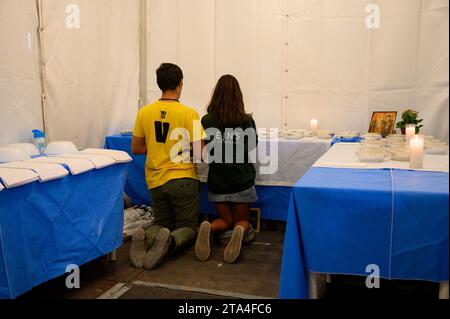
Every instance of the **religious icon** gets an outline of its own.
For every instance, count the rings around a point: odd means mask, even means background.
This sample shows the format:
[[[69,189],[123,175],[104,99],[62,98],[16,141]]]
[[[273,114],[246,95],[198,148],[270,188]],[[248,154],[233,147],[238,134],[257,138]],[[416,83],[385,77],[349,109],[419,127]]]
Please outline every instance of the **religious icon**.
[[[389,112],[374,112],[371,121],[369,131],[371,133],[378,133],[384,136],[395,133],[395,127],[397,112],[393,111]]]

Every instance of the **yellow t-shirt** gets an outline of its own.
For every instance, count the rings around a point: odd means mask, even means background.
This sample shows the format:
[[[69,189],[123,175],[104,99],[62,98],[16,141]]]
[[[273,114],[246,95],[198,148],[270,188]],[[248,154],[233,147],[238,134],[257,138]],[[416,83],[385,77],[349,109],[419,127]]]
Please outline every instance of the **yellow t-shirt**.
[[[170,101],[158,101],[141,109],[138,114],[133,132],[133,136],[145,138],[147,149],[146,169],[145,169],[147,185],[149,189],[153,189],[163,185],[173,179],[187,178],[198,179],[197,169],[191,158],[191,150],[190,143],[196,142],[202,139],[205,135],[197,112],[193,109],[178,102]]]

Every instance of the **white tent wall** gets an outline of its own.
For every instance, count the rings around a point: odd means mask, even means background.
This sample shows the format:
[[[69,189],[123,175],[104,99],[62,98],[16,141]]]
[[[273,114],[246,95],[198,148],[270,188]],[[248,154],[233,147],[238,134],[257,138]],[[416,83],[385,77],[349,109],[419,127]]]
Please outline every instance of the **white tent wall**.
[[[73,141],[79,148],[103,146],[105,136],[133,126],[139,103],[139,0],[79,0],[75,1],[45,0],[42,7],[43,17],[43,28],[44,60],[46,71],[46,118],[48,141],[63,140]],[[76,4],[79,8],[80,28],[67,28],[66,20],[73,11],[66,12],[67,5]]]
[[[253,112],[260,127],[281,123],[282,83],[282,27],[280,2],[272,0],[216,0],[147,0],[147,22],[148,26],[147,51],[148,88],[147,97],[149,103],[160,97],[160,91],[157,85],[155,71],[162,62],[178,63],[184,72],[184,87],[182,102],[198,110],[201,115],[206,113],[206,108],[217,80],[223,74],[234,74],[241,83],[248,112]]]
[[[182,101],[196,108],[203,114],[216,80],[222,75],[228,73],[236,75],[241,83],[248,111],[253,112],[259,127],[308,128],[310,119],[317,117],[321,127],[336,130],[368,130],[372,111],[398,111],[398,121],[404,109],[411,108],[418,110],[424,119],[424,132],[448,139],[448,7],[448,0],[220,0],[147,0],[148,46],[148,103],[159,97],[154,72],[161,62],[176,62],[185,70],[185,88]],[[370,13],[366,11],[368,4],[378,5],[381,16],[380,29],[369,29],[365,23]]]
[[[165,0],[147,0],[147,41],[145,70],[148,84],[146,88],[147,104],[158,98],[160,94],[154,72],[161,62],[177,62],[185,72],[185,84],[182,101],[204,114],[216,81],[222,74],[233,74],[240,80],[248,112],[253,112],[259,127],[308,127],[311,117],[319,118],[321,128],[367,130],[372,111],[395,110],[400,113],[407,108],[419,110],[424,120],[424,132],[448,139],[448,22],[449,0]],[[45,86],[45,121],[49,140],[73,140],[79,148],[103,146],[105,135],[132,128],[139,103],[139,0],[42,0],[42,12],[44,57],[41,65],[37,31],[39,23],[36,0],[0,0],[0,111],[0,145],[21,141],[30,141],[32,128],[42,129],[43,120],[41,94]],[[381,15],[380,29],[367,29],[367,4],[378,4]],[[71,14],[65,10],[74,3],[80,10],[80,28],[67,28],[66,21]],[[40,78],[40,68],[46,71],[43,83]]]
[[[170,0],[147,0],[147,21],[148,25],[147,34],[147,47],[148,89],[147,98],[149,103],[160,97],[161,93],[156,82],[156,70],[161,63],[170,62],[179,64],[183,69],[185,79],[184,83],[183,102],[201,111],[210,95],[215,80],[214,71],[214,2],[199,0],[184,1]]]
[[[38,16],[36,8],[36,2],[31,0],[0,0],[0,7],[0,125],[0,147],[16,142],[30,142],[32,138],[31,129],[43,129],[39,64],[39,56],[37,36],[38,22]]]

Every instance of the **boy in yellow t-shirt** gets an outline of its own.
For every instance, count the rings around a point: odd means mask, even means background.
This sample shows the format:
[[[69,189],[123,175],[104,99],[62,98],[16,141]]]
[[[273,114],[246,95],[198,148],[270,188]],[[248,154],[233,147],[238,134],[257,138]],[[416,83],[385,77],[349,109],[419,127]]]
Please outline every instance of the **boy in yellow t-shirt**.
[[[132,150],[134,154],[147,154],[145,171],[147,184],[151,194],[155,220],[153,226],[145,230],[141,229],[133,235],[130,257],[135,267],[140,268],[152,269],[160,263],[168,252],[187,245],[196,239],[199,213],[199,200],[200,184],[195,164],[192,159],[192,149],[196,150],[195,154],[201,154],[204,133],[200,123],[199,116],[195,110],[184,105],[179,102],[183,84],[183,72],[177,65],[166,63],[161,65],[157,71],[157,79],[158,85],[162,91],[162,96],[160,100],[141,109],[137,117],[133,134]]]

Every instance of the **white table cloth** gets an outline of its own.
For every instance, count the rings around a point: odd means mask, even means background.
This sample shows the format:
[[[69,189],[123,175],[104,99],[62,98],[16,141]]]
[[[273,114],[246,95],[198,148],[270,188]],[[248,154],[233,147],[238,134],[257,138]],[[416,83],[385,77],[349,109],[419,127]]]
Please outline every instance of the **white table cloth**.
[[[78,159],[84,159],[88,160],[93,163],[96,169],[100,169],[116,164],[116,162],[112,157],[101,155],[88,154],[76,153],[65,153],[67,154],[55,155],[49,155],[49,157],[73,158]]]
[[[14,169],[10,168],[0,167],[0,179],[7,188],[11,188],[20,186],[39,180],[39,175],[32,170],[26,169]]]
[[[388,168],[410,170],[409,162],[402,162],[389,160],[381,163],[361,163],[355,153],[361,145],[357,143],[337,143],[313,165],[316,167],[329,167],[350,168],[379,169]],[[448,153],[445,155],[437,155],[425,154],[424,159],[424,166],[423,171],[430,171],[449,172],[449,157]]]
[[[90,161],[86,159],[82,158],[75,158],[55,157],[38,157],[28,161],[32,162],[43,163],[48,163],[61,164],[66,165],[69,169],[72,175],[76,175],[84,173],[89,171],[95,169],[94,164]]]
[[[132,161],[132,159],[129,155],[129,154],[123,151],[114,150],[98,149],[86,149],[78,153],[85,154],[90,154],[107,156],[112,158],[118,163],[127,163]]]
[[[263,186],[293,186],[312,166],[316,161],[331,148],[332,139],[321,139],[311,138],[295,140],[289,140],[281,138],[277,140],[270,140],[260,138],[258,148],[263,148],[257,152],[264,151],[267,155],[270,151],[279,153],[274,153],[274,159],[277,163],[278,168],[274,174],[260,174],[260,167],[267,167],[269,164],[263,164],[258,160],[255,166],[257,171],[256,184]],[[205,163],[198,165],[198,171],[202,182],[207,182],[208,167]]]
[[[38,174],[40,182],[45,182],[53,180],[67,176],[69,173],[63,166],[59,164],[41,163],[28,162],[20,161],[11,162],[0,165],[0,167],[10,168],[17,169],[25,169],[32,170]]]

